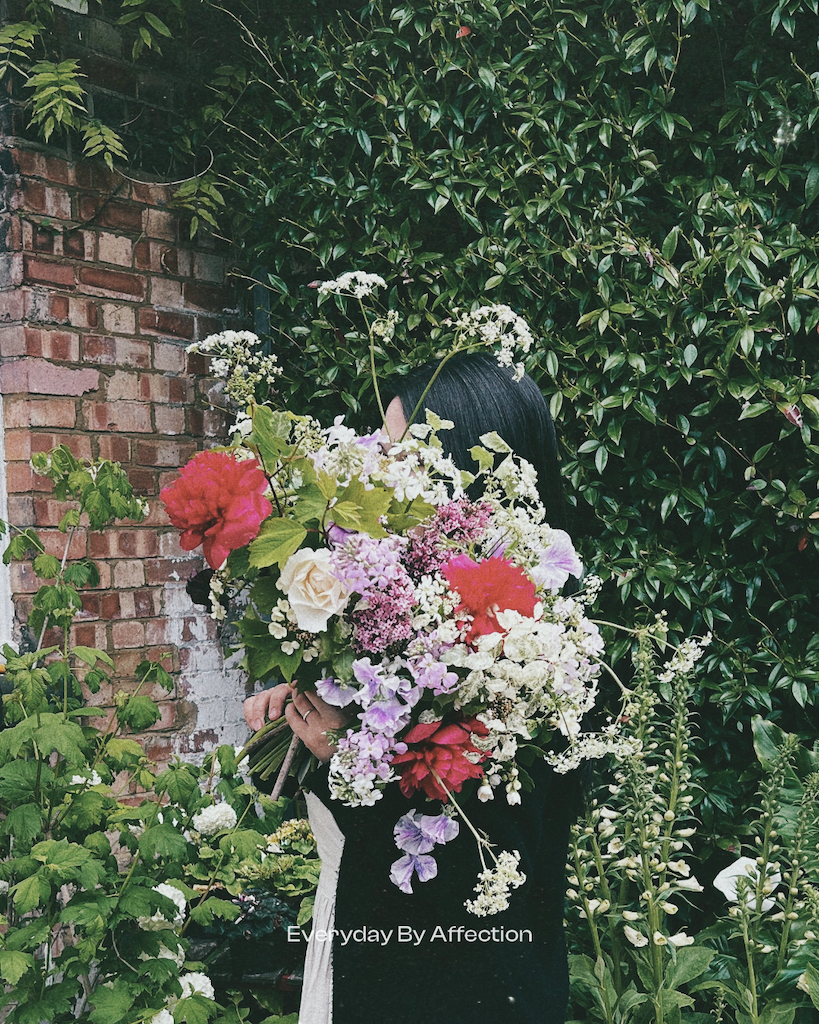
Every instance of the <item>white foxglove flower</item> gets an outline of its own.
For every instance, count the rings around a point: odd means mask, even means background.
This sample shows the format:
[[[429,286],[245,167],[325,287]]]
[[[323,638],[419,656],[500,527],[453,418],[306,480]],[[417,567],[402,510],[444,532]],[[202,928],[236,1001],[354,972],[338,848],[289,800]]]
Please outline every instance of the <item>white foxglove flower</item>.
[[[759,867],[754,859],[747,857],[740,857],[735,862],[724,869],[716,876],[713,883],[715,887],[723,893],[730,902],[738,903],[737,885],[738,879],[743,878],[747,880],[745,888],[745,902],[747,906],[756,906],[756,889],[759,877]],[[772,872],[767,875],[765,884],[768,891],[781,883],[782,878],[780,872]],[[767,911],[775,905],[775,901],[771,899],[763,899],[761,903],[761,911]]]
[[[634,946],[638,948],[647,946],[649,942],[648,938],[640,932],[628,925],[624,927],[624,934],[628,941]]]
[[[695,943],[695,938],[686,934],[685,932],[681,932],[668,937],[668,942],[678,947],[691,945]]]

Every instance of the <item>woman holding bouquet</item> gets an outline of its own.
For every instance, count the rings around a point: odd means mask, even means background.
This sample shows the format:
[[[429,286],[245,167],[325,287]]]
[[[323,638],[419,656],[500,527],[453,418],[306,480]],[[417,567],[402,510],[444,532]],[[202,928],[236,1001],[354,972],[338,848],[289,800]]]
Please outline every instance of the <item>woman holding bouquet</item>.
[[[329,796],[326,770],[306,779],[309,811],[323,865],[306,965],[300,1024],[359,1024],[380,1019],[390,1024],[471,1024],[480,1017],[504,1024],[563,1024],[568,994],[568,974],[562,927],[568,833],[578,805],[576,773],[558,775],[539,757],[526,767],[535,787],[520,800],[513,789],[489,791],[487,782],[476,799],[476,782],[455,783],[445,775],[449,761],[444,756],[433,764],[435,783],[427,779],[426,793],[450,786],[471,824],[501,850],[520,852],[519,869],[507,910],[488,917],[466,912],[482,866],[475,840],[466,827],[436,853],[437,873],[390,881],[398,840],[397,820],[414,808],[419,822],[433,811],[422,786],[407,800],[408,787],[389,785],[374,806],[349,807]],[[466,354],[447,360],[422,405],[455,425],[440,437],[458,467],[472,466],[469,451],[484,434],[494,431],[537,470],[539,492],[552,527],[565,530],[566,518],[554,428],[544,399],[531,378],[516,379],[490,355]],[[353,718],[349,708],[328,704],[318,694],[280,685],[250,698],[245,702],[245,717],[253,730],[284,713],[294,733],[324,763],[333,755],[332,734]],[[387,411],[386,426],[393,441],[398,440],[437,367],[430,363],[400,380]],[[401,846],[422,854],[429,846]],[[415,863],[432,859],[408,856]]]

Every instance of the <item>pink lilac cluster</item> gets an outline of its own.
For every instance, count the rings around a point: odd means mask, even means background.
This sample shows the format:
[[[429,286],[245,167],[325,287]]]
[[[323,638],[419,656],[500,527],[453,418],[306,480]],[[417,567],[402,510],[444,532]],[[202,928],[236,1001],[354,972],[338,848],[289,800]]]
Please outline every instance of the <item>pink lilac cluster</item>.
[[[411,538],[404,561],[409,572],[415,579],[439,571],[450,557],[452,544],[463,545],[478,541],[485,535],[492,511],[491,506],[485,502],[473,502],[464,496],[438,508],[419,534]]]
[[[413,810],[399,818],[394,828],[395,843],[404,855],[391,865],[390,879],[404,892],[409,894],[413,892],[411,884],[413,875],[417,874],[420,881],[427,881],[437,875],[437,863],[430,853],[436,844],[444,844],[456,838],[459,833],[459,823],[445,814],[435,816],[423,814],[419,811]]]
[[[333,755],[330,779],[330,790],[333,797],[341,800],[348,806],[371,806],[380,799],[386,784],[396,778],[390,764],[394,754],[406,752],[406,744],[394,741],[387,735],[362,729],[358,731],[350,729],[339,739],[337,749]]]
[[[416,598],[414,586],[402,562],[407,541],[398,536],[375,538],[365,534],[348,534],[332,553],[333,573],[350,591],[361,596],[349,617],[353,628],[352,647],[359,654],[397,654],[413,636],[412,617]]]

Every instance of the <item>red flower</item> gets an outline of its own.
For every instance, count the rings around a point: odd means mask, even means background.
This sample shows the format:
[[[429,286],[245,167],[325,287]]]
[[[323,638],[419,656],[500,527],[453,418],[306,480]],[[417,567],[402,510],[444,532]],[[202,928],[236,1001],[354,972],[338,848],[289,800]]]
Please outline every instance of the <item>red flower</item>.
[[[456,555],[441,570],[451,588],[462,598],[455,612],[465,611],[474,617],[467,638],[467,643],[472,643],[477,636],[502,631],[496,617],[499,611],[513,610],[530,617],[533,613],[537,601],[534,582],[519,568],[503,557],[497,555],[478,563],[465,555]]]
[[[404,742],[415,747],[393,757],[392,764],[398,770],[400,777],[399,785],[404,796],[409,797],[420,789],[431,799],[447,800],[446,791],[453,793],[459,792],[465,781],[470,778],[477,778],[483,775],[483,768],[467,759],[466,753],[480,753],[472,743],[472,733],[482,736],[488,735],[488,728],[475,718],[466,718],[458,722],[443,725],[437,722],[416,725],[402,738]],[[436,774],[446,788],[445,791],[436,779]]]
[[[202,544],[206,560],[213,569],[221,568],[231,551],[244,545],[257,536],[261,523],[272,511],[271,503],[262,495],[269,485],[256,460],[238,461],[224,452],[206,451],[198,454],[181,470],[180,477],[161,491],[160,495],[172,524],[182,531],[180,542],[183,549],[191,550]]]
[[[465,37],[471,34],[471,28],[467,26],[462,26],[457,29],[456,35],[456,39]]]

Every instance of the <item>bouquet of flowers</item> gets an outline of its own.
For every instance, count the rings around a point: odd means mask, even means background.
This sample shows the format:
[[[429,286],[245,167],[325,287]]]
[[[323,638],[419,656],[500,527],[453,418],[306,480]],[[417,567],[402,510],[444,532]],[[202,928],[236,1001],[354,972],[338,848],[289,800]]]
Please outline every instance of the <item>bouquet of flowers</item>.
[[[430,414],[393,444],[383,430],[360,436],[338,419],[330,426],[255,402],[248,377],[275,376],[273,356],[242,373],[254,336],[227,332],[204,341],[197,350],[213,353],[247,411],[239,415],[230,446],[197,454],[161,496],[187,550],[201,544],[212,571],[212,613],[220,618],[228,601],[244,603],[239,625],[247,670],[255,681],[281,677],[349,712],[348,725],[332,737],[337,745],[329,766],[330,795],[349,806],[373,805],[392,784],[408,798],[420,791],[444,807],[438,815],[409,810],[394,826],[399,856],[390,877],[404,891],[436,874],[433,846],[452,840],[464,820],[478,841],[484,868],[469,909],[480,915],[505,909],[509,890],[523,881],[512,850],[497,855],[464,816],[457,795],[473,779],[480,800],[503,799],[514,805],[532,784],[524,765],[545,756],[558,772],[619,746],[615,732],[580,735],[582,718],[594,703],[603,645],[597,626],[586,616],[586,602],[596,594],[595,580],[580,594],[566,598],[559,592],[570,576],[580,577],[583,568],[567,533],[549,527],[532,470],[497,434],[487,434],[473,450],[475,473],[460,471],[444,453],[439,435],[452,425]],[[498,342],[501,357],[509,361],[513,340],[526,339],[517,317],[505,307],[486,307],[464,318],[465,328]],[[270,773],[281,761],[284,751],[280,721],[265,728],[254,746],[255,770]]]

